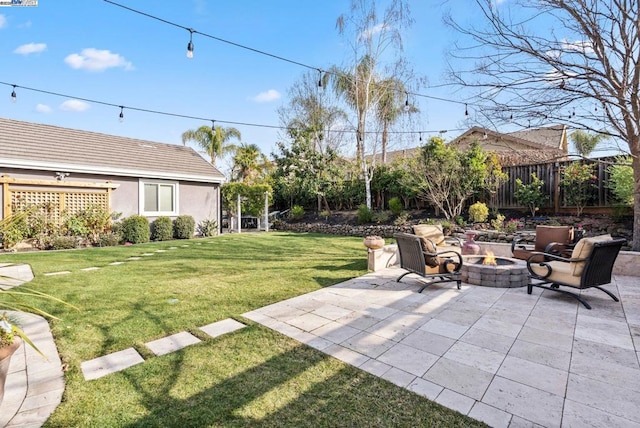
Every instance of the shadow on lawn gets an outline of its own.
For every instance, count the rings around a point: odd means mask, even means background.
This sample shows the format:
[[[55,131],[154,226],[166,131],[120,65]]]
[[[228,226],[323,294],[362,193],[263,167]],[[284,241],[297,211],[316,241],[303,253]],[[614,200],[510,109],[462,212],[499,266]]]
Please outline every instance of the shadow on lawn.
[[[336,367],[327,355],[301,345],[276,356],[185,399],[175,399],[170,396],[171,387],[168,382],[151,393],[146,391],[143,403],[150,413],[126,427],[174,426],[197,427],[208,426],[289,426],[293,427],[312,426],[428,426],[452,426],[460,421],[460,415],[400,388],[389,388],[385,381],[352,367]],[[315,369],[317,373],[305,375],[318,377],[305,390],[304,371]],[[279,387],[286,391],[283,397],[277,393]],[[176,369],[181,365],[183,358],[175,363]],[[253,416],[251,411],[257,411],[261,415]],[[317,368],[326,363],[330,368]],[[474,421],[469,419],[469,425],[474,425]],[[262,398],[266,403],[259,403]]]

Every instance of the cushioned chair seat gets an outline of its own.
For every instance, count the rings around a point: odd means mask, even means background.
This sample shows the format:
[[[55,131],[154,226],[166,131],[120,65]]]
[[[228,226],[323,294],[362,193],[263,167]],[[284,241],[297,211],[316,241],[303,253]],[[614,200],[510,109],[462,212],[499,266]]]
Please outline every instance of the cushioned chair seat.
[[[566,294],[575,298],[590,310],[591,306],[578,295],[559,288],[565,286],[579,289],[596,288],[604,292],[614,300],[619,301],[616,296],[600,286],[611,282],[613,266],[621,248],[627,241],[621,238],[615,239],[608,234],[595,237],[581,239],[572,251],[570,259],[551,254],[535,253],[527,260],[527,267],[530,273],[530,279],[527,292],[531,295],[533,286]]]

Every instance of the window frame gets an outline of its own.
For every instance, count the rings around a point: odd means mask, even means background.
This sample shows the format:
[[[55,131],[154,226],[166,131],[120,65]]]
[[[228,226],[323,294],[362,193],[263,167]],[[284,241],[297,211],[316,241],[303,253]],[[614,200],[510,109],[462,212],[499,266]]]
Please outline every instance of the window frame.
[[[175,216],[179,215],[178,205],[179,203],[179,182],[166,180],[140,179],[139,182],[139,209],[140,215],[153,217],[156,216]],[[156,185],[158,190],[160,186],[171,186],[173,189],[173,211],[145,211],[145,185]],[[160,200],[158,197],[158,205],[160,204]]]

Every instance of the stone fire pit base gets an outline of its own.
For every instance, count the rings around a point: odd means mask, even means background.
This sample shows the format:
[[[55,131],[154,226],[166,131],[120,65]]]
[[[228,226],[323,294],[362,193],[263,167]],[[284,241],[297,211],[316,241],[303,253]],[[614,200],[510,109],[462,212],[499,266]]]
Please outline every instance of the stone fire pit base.
[[[483,286],[507,288],[513,288],[527,286],[529,279],[528,271],[526,267],[526,262],[521,260],[503,257],[496,257],[499,265],[482,265],[483,255],[479,256],[463,256],[463,266],[461,270],[461,279],[464,283]]]

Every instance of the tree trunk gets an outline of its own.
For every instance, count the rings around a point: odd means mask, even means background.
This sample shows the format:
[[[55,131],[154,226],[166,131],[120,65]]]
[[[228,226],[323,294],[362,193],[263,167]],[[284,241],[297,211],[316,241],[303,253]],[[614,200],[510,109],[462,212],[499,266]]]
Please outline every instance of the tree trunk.
[[[637,155],[632,157],[632,164],[634,184],[634,194],[633,217],[633,236],[631,246],[632,251],[640,251],[640,159]]]
[[[382,136],[381,149],[381,162],[383,165],[386,164],[387,158],[387,150],[388,128],[388,122],[384,120]]]

